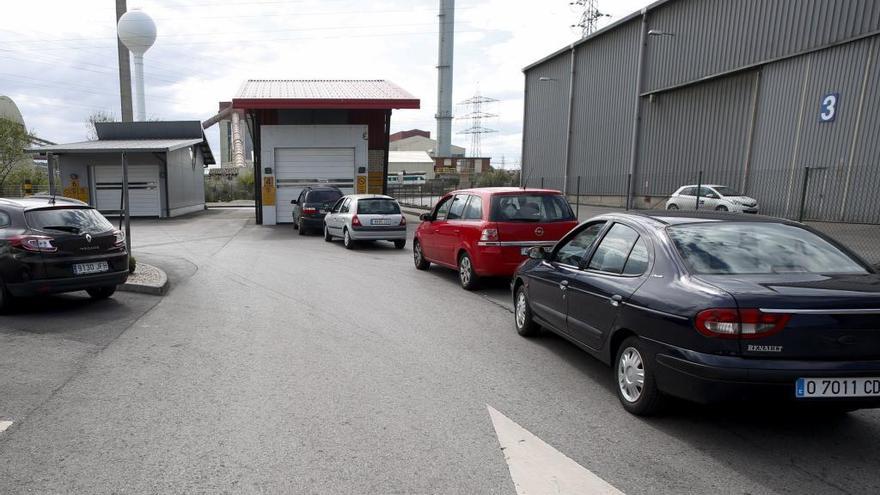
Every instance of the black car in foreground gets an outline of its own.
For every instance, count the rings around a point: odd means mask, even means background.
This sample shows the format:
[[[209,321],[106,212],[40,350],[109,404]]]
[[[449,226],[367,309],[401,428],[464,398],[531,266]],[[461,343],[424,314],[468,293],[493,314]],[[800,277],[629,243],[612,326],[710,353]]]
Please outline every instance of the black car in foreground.
[[[846,410],[880,406],[880,274],[841,244],[803,225],[785,220],[720,213],[676,212],[601,215],[582,224],[561,240],[550,253],[534,248],[512,280],[516,328],[521,335],[533,336],[540,327],[552,330],[614,368],[617,394],[625,410],[645,416],[658,411],[665,395],[703,403],[749,400],[811,404],[819,409]]]
[[[294,228],[298,230],[300,235],[304,235],[310,230],[324,232],[324,218],[333,206],[343,195],[341,190],[333,186],[318,186],[314,187],[305,187],[296,200],[291,201],[293,208],[293,220]]]
[[[127,281],[129,267],[124,234],[118,230],[96,210],[84,203],[64,198],[33,197],[25,199],[0,199],[0,309],[8,308],[12,298],[85,290],[94,298],[108,298],[115,292],[116,286]]]

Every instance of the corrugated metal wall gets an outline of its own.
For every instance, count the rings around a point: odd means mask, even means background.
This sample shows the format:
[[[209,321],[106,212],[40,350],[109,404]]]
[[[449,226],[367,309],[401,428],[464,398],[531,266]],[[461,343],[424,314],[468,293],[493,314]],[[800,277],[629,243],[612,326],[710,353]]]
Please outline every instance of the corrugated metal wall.
[[[639,22],[630,22],[588,43],[578,46],[576,58],[575,92],[576,96],[573,109],[571,154],[569,173],[569,193],[575,193],[577,185],[577,177],[581,176],[581,193],[596,195],[620,195],[626,187],[626,175],[630,164],[633,112],[634,112],[638,63]]]
[[[736,185],[740,183],[744,165],[749,126],[752,114],[752,98],[756,73],[746,73],[671,92],[657,95],[644,103],[639,158],[636,169],[635,195],[666,197],[682,185],[697,183],[699,171],[703,170],[703,183]]]
[[[878,222],[877,208],[873,201],[866,202],[864,184],[877,183],[880,170],[876,166],[876,142],[878,127],[876,112],[879,98],[876,69],[865,81],[865,69],[876,57],[871,48],[876,37],[772,64],[763,67],[755,136],[747,192],[760,199],[763,212],[773,215],[799,218],[805,189],[807,193],[803,206],[806,219],[833,221]],[[839,94],[836,119],[826,123],[820,122],[821,102],[830,93]],[[863,87],[865,91],[864,108],[860,113]],[[812,169],[805,183],[805,167]]]
[[[762,212],[797,219],[803,207],[806,219],[880,224],[880,210],[875,201],[880,181],[880,36],[865,34],[880,32],[880,0],[678,0],[662,4],[648,12],[648,27],[674,33],[674,37],[647,37],[644,93],[656,93],[643,104],[634,194],[639,199],[647,194],[657,201],[684,183],[696,182],[698,170],[704,170],[704,182],[725,183],[759,199]],[[583,177],[582,195],[625,195],[636,81],[640,19],[639,15],[577,46],[575,89],[568,193],[574,193],[577,176]],[[527,88],[523,159],[526,177],[547,177],[545,185],[560,188],[565,154],[570,52],[562,52],[526,71]],[[830,93],[840,94],[835,122],[819,123],[821,100]],[[553,77],[553,82],[538,82],[539,77]]]
[[[535,67],[526,74],[526,86],[524,136],[523,165],[522,177],[531,186],[538,185],[541,177],[545,177],[545,186],[561,188],[564,171],[564,164],[570,81],[570,54],[555,58]],[[540,78],[549,78],[543,82]]]
[[[880,2],[873,0],[680,0],[669,2],[649,12],[649,28],[674,33],[674,37],[654,38],[649,42],[645,90],[654,90],[674,86],[770,60],[793,55],[880,31]]]

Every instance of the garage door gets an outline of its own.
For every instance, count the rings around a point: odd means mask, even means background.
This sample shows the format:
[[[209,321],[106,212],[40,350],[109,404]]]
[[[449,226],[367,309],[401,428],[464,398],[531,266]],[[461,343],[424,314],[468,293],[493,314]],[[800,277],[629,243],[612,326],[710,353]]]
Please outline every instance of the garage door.
[[[131,216],[160,216],[159,167],[155,165],[129,165],[128,170],[129,193]],[[115,213],[120,211],[122,184],[122,171],[121,166],[94,166],[94,172],[96,191],[96,205],[99,210],[106,213]]]
[[[354,190],[355,167],[354,162],[354,148],[276,148],[275,153],[275,171],[277,188],[276,197],[276,223],[292,223],[292,208],[291,201],[297,199],[301,191],[307,186],[332,185],[340,188],[344,194],[352,194]]]

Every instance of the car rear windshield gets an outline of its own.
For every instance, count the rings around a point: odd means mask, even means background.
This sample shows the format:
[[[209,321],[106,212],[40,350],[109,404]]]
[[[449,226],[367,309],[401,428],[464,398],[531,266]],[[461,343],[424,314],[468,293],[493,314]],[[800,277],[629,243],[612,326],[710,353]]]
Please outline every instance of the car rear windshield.
[[[506,194],[493,196],[491,206],[490,221],[499,222],[541,222],[570,221],[576,219],[568,203],[562,195],[554,194],[534,194],[524,193],[522,194]]]
[[[400,208],[397,202],[391,199],[376,198],[374,199],[359,199],[357,207],[357,213],[362,214],[400,214]]]
[[[326,203],[335,202],[342,197],[342,193],[340,191],[328,190],[316,190],[308,193],[306,201],[308,203]]]
[[[31,210],[24,213],[28,226],[37,230],[76,233],[90,233],[94,234],[107,232],[114,229],[113,225],[101,214],[96,210],[88,208],[54,208],[50,209]]]
[[[861,264],[829,242],[807,230],[796,226],[774,223],[712,223],[688,224],[668,227],[667,232],[691,272],[696,274],[731,275],[796,273],[836,273],[859,274],[868,272]]]

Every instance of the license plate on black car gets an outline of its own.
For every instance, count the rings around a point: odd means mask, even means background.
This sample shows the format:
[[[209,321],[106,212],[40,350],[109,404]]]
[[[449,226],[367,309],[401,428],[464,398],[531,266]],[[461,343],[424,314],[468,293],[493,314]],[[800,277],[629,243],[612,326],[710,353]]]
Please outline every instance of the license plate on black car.
[[[73,265],[73,270],[75,275],[85,275],[90,274],[101,273],[105,272],[109,270],[109,264],[105,261],[99,261],[101,262],[85,263],[77,264]]]
[[[796,381],[796,398],[842,398],[865,397],[880,397],[880,377],[872,377],[870,378],[801,378]]]

